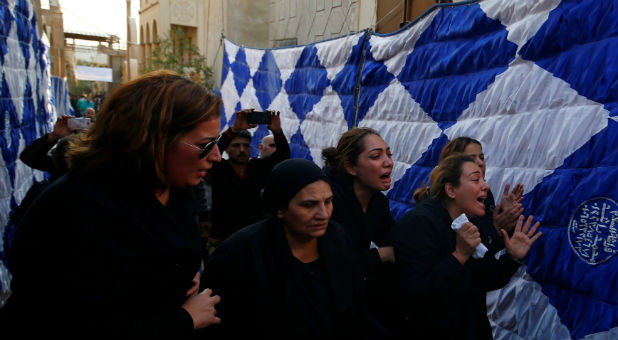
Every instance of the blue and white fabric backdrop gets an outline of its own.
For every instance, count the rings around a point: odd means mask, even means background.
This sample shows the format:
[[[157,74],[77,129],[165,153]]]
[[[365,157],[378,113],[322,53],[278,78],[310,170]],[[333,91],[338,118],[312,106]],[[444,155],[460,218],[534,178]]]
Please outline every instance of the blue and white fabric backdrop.
[[[394,152],[393,188],[387,193],[396,219],[413,207],[412,191],[421,185],[437,162],[443,145],[457,136],[469,136],[480,141],[487,156],[487,179],[498,201],[506,184],[523,183],[525,215],[534,215],[542,224],[543,237],[536,242],[525,265],[504,289],[488,293],[488,313],[497,339],[542,338],[553,339],[616,338],[618,322],[618,204],[618,5],[616,0],[490,0],[435,6],[412,24],[392,34],[384,35],[363,32],[309,45],[278,49],[253,49],[225,40],[221,93],[224,103],[223,128],[229,125],[238,109],[276,110],[281,112],[283,129],[291,144],[292,156],[310,159],[322,166],[321,149],[335,145],[341,133],[354,126],[368,126],[378,130]],[[268,131],[262,125],[254,130],[254,148]]]
[[[56,118],[55,109],[52,105],[52,90],[50,77],[48,47],[38,34],[34,9],[30,0],[0,0],[0,211],[0,308],[10,293],[8,285],[10,276],[6,267],[6,248],[11,239],[14,227],[9,222],[9,214],[21,201],[33,182],[44,178],[44,173],[33,170],[17,159],[24,147],[46,132],[50,131]],[[58,101],[64,103],[69,98]]]

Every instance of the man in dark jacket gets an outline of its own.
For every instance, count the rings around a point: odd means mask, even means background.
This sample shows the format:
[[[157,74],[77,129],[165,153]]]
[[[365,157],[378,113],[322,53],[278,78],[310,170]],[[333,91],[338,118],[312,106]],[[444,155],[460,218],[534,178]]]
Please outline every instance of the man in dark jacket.
[[[237,112],[236,118],[232,126],[223,133],[218,143],[219,149],[227,152],[229,159],[224,159],[219,163],[215,163],[210,173],[212,186],[212,198],[211,219],[212,225],[209,236],[210,246],[214,247],[234,232],[244,227],[256,222],[262,218],[259,207],[259,200],[264,180],[273,167],[280,162],[290,158],[290,148],[281,128],[279,113],[272,113],[272,123],[267,126],[273,133],[276,146],[276,151],[268,157],[262,158],[250,158],[251,144],[251,134],[246,130],[257,125],[247,123],[247,115],[253,110],[244,110]]]

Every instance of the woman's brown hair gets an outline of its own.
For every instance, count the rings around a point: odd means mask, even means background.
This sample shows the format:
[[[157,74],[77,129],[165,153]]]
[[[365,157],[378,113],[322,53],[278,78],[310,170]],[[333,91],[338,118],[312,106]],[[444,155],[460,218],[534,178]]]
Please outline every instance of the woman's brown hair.
[[[144,75],[121,86],[111,93],[106,99],[96,121],[88,130],[73,141],[67,154],[69,167],[84,173],[92,173],[101,168],[113,173],[102,173],[103,176],[114,175],[138,181],[151,188],[159,188],[166,187],[165,163],[167,151],[180,137],[200,123],[220,116],[220,99],[198,84],[171,71],[156,71]]]
[[[425,184],[420,188],[416,189],[413,196],[416,205],[426,198],[434,198],[443,201],[446,199],[446,194],[444,190],[445,183],[450,183],[457,188],[460,184],[460,179],[462,172],[462,167],[465,162],[475,163],[473,158],[464,154],[456,152],[441,160],[437,166],[432,171],[429,178],[430,183],[429,188]]]
[[[380,137],[379,133],[373,129],[366,127],[359,128],[353,128],[343,133],[338,142],[337,147],[331,147],[323,149],[322,156],[326,166],[335,167],[340,171],[344,172],[346,162],[355,165],[359,155],[363,152],[364,148],[363,140],[365,136],[373,134]]]
[[[466,137],[457,137],[446,144],[441,151],[440,160],[442,160],[448,156],[456,152],[463,153],[466,147],[470,144],[477,144],[480,146],[482,146],[478,140],[472,138]]]

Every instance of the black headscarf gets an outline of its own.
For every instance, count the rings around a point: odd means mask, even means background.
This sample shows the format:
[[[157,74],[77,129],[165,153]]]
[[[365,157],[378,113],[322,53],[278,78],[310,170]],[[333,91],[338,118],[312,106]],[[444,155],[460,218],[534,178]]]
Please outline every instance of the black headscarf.
[[[297,159],[289,159],[282,162],[275,166],[266,178],[264,188],[262,194],[262,206],[266,213],[272,216],[276,216],[278,209],[286,208],[292,198],[301,190],[306,186],[317,181],[322,180],[329,183],[328,178],[322,170],[315,164],[309,160],[296,158]]]

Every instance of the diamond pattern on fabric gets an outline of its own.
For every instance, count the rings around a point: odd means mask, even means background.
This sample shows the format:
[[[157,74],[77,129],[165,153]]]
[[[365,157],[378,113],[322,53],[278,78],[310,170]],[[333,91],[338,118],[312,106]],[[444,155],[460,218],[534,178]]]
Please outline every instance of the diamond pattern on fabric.
[[[262,110],[268,109],[274,98],[280,91],[282,87],[281,74],[271,51],[266,51],[260,63],[257,71],[253,77],[253,86],[255,87],[256,95]]]
[[[233,72],[234,80],[234,84],[236,88],[238,94],[241,95],[245,89],[250,79],[250,71],[246,60],[246,56],[244,48],[239,48],[234,61],[230,67]]]
[[[302,53],[290,77],[285,83],[285,89],[287,93],[290,106],[301,122],[305,119],[306,114],[311,111],[313,107],[320,99],[326,87],[330,85],[325,68],[321,64],[317,55],[316,46],[310,45],[303,49]]]
[[[493,81],[496,75],[505,71],[509,64],[515,57],[517,46],[506,39],[508,32],[500,23],[487,17],[478,5],[455,7],[440,11],[434,18],[431,24],[418,39],[412,52],[407,58],[406,63],[399,75],[398,79],[427,113],[436,121],[446,126],[451,122],[455,122],[461,113],[475,98],[478,93],[486,89]]]
[[[615,14],[618,10],[617,1],[564,1],[553,11],[535,36],[523,46],[520,52],[523,58],[533,61],[543,68],[567,82],[577,91],[588,98],[605,105],[611,116],[616,116],[618,112],[618,85],[615,80],[618,76],[618,41],[618,22]],[[580,65],[587,65],[583,71]]]

